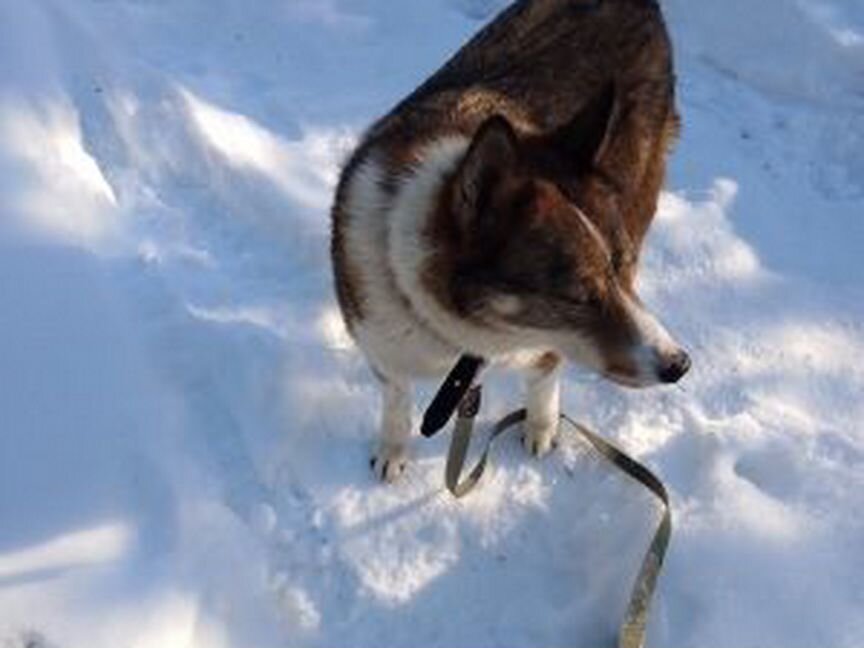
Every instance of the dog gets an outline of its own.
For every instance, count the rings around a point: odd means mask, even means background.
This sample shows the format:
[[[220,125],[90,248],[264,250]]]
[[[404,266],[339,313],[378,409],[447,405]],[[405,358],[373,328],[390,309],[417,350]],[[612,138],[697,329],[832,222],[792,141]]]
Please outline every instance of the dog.
[[[381,437],[371,464],[382,481],[394,481],[405,468],[412,410],[412,380],[443,376],[465,352],[525,372],[527,382],[524,444],[531,455],[542,456],[552,447],[559,420],[559,377],[564,359],[589,368],[617,383],[634,388],[679,381],[690,368],[690,357],[635,295],[634,286],[640,248],[657,207],[667,156],[679,132],[671,43],[657,2],[653,0],[519,0],[509,6],[436,73],[368,130],[342,171],[332,210],[331,252],[337,298],[347,327],[380,382],[382,393]]]

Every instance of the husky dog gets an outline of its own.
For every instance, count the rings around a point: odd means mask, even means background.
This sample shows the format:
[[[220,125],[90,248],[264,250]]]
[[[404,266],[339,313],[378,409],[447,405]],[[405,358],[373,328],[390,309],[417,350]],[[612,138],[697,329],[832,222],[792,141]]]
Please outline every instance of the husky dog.
[[[444,375],[464,352],[521,369],[527,375],[525,446],[538,457],[550,450],[559,420],[559,372],[564,359],[586,366],[613,381],[633,388],[679,381],[689,369],[690,359],[633,292],[640,247],[655,212],[665,170],[665,158],[679,130],[670,42],[656,0],[519,0],[506,9],[435,74],[367,132],[341,174],[332,215],[332,255],[338,299],[346,324],[380,382],[382,390],[381,440],[372,461],[375,473],[390,482],[404,470],[412,412],[411,380]]]

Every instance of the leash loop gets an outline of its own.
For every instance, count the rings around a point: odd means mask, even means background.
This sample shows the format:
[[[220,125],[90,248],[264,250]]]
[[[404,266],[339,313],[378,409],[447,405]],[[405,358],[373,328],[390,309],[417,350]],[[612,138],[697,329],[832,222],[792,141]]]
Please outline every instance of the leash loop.
[[[646,467],[629,456],[615,445],[565,414],[561,414],[561,421],[567,423],[586,440],[598,454],[653,493],[662,504],[663,513],[633,585],[626,613],[619,630],[618,648],[643,648],[651,604],[671,536],[672,524],[668,493],[662,482]],[[459,405],[445,471],[445,482],[448,490],[457,498],[462,498],[475,488],[485,472],[493,444],[504,432],[526,420],[528,414],[524,408],[511,413],[496,423],[485,443],[479,459],[465,478],[461,479],[474,425],[482,400],[481,385],[472,385],[465,393]]]

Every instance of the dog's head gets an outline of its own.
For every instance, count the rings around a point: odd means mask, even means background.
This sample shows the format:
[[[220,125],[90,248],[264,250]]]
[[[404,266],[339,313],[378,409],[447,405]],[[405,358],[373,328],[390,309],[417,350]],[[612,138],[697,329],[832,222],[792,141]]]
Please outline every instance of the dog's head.
[[[636,250],[610,242],[610,229],[621,240],[627,240],[617,192],[610,188],[589,195],[579,189],[604,180],[592,176],[593,163],[605,145],[615,102],[602,97],[570,124],[546,139],[520,137],[504,117],[495,117],[482,124],[444,193],[455,267],[448,291],[459,313],[533,342],[542,341],[577,363],[590,367],[615,382],[635,387],[678,382],[689,369],[690,358],[642,303],[633,290]],[[555,174],[569,179],[567,183],[559,182]]]

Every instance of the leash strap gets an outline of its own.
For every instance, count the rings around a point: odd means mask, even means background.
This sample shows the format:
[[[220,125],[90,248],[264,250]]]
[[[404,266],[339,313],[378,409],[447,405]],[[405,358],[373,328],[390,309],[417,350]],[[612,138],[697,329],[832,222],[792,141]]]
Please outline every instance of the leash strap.
[[[663,484],[648,468],[634,460],[616,446],[562,413],[561,420],[570,424],[600,455],[653,493],[663,505],[662,518],[649,546],[632,589],[627,611],[619,631],[618,648],[643,648],[651,603],[670,539],[672,526],[668,494]],[[461,480],[474,423],[482,402],[482,391],[480,385],[470,387],[459,406],[446,466],[445,480],[448,490],[457,498],[462,498],[473,490],[484,474],[493,444],[505,431],[526,420],[527,412],[523,409],[513,412],[496,423],[486,441],[479,459],[467,476]]]
[[[524,411],[513,412],[494,426],[477,462],[465,478],[461,479],[474,425],[482,400],[482,388],[478,385],[472,387],[460,405],[447,458],[445,473],[445,482],[448,489],[456,498],[462,498],[474,489],[484,474],[492,447],[496,439],[504,432],[524,419]]]

